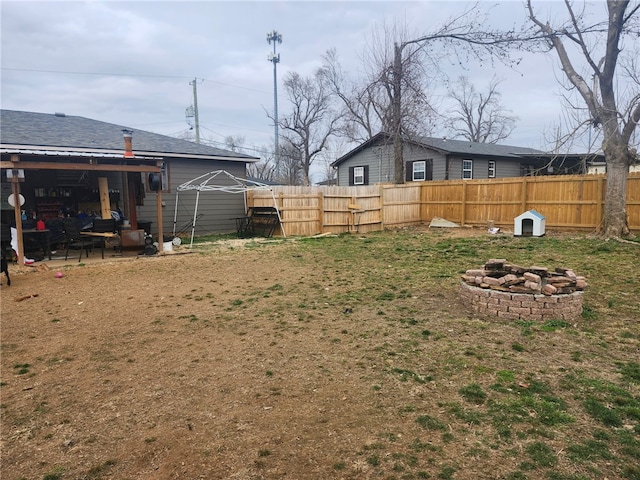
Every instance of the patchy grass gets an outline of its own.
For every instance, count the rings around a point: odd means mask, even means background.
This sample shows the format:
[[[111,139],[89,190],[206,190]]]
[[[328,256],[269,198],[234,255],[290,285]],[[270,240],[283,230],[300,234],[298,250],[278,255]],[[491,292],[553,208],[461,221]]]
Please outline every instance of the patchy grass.
[[[3,302],[3,318],[21,318],[20,322],[2,321],[2,356],[3,478],[200,478],[317,478],[460,479],[464,478],[553,479],[640,479],[640,324],[640,279],[636,273],[640,247],[583,235],[524,238],[432,230],[408,229],[368,234],[286,240],[222,249],[215,246],[232,237],[199,238],[195,255],[161,257],[143,268],[89,267],[70,271],[62,285],[38,274],[22,276],[30,291],[43,292],[34,302]],[[467,269],[480,267],[488,258],[505,258],[516,264],[571,267],[590,282],[580,321],[512,322],[476,318],[458,298],[459,275]],[[114,302],[96,298],[95,291],[112,293]],[[68,292],[85,299],[82,307],[68,300]],[[41,298],[51,313],[43,316]]]

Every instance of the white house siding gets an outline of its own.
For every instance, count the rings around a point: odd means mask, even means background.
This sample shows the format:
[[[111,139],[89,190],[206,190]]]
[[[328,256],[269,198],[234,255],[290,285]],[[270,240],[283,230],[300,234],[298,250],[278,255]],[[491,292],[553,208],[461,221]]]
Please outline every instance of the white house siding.
[[[237,177],[245,177],[246,167],[244,162],[205,161],[201,160],[179,159],[172,159],[168,161],[169,183],[170,192],[163,191],[161,195],[164,203],[163,212],[163,233],[168,234],[173,231],[173,226],[176,197],[176,187],[199,176],[212,171],[224,170]],[[196,234],[233,232],[236,227],[234,218],[245,215],[244,194],[238,193],[210,192],[201,192],[198,204],[198,213],[203,215],[196,225]],[[188,191],[179,193],[178,200],[178,214],[176,225],[178,230],[189,224],[193,218],[197,191]],[[138,220],[153,221],[151,229],[153,233],[157,232],[156,193],[147,191],[143,206],[137,206]]]

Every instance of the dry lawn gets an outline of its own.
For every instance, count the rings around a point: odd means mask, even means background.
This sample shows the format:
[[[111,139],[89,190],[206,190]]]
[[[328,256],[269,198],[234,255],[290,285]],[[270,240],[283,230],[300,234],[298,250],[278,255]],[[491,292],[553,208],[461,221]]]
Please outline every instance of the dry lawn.
[[[70,260],[60,280],[50,270],[14,276],[12,287],[2,286],[2,460],[1,479],[356,479],[639,478],[640,413],[622,415],[622,424],[608,425],[584,410],[591,377],[628,392],[627,401],[640,403],[640,387],[633,381],[640,350],[637,298],[640,288],[638,277],[621,284],[613,297],[605,291],[611,278],[640,258],[638,245],[616,245],[602,256],[604,275],[587,294],[588,317],[579,324],[546,329],[539,326],[485,321],[468,313],[457,297],[457,274],[501,253],[509,260],[557,266],[572,254],[544,251],[538,244],[565,241],[554,237],[538,241],[490,238],[482,231],[471,236],[419,230],[268,243],[218,244],[201,247],[194,253],[79,266]],[[572,454],[571,446],[599,440],[607,444],[584,458]],[[577,272],[589,276],[589,259],[581,254]],[[579,248],[596,249],[602,242],[582,239]],[[545,421],[543,406],[559,417]],[[621,365],[632,373],[621,376]],[[473,249],[476,240],[485,246]]]

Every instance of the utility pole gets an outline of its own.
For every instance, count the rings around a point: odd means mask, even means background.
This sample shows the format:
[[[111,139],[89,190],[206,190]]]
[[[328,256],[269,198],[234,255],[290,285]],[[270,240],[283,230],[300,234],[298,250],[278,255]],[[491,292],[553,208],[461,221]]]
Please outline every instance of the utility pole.
[[[282,43],[282,35],[275,30],[271,32],[267,33],[267,41],[270,45],[273,41],[273,53],[268,54],[268,61],[273,63],[274,93],[274,150],[275,162],[278,163],[279,150],[278,143],[278,125],[277,94],[277,65],[280,60],[280,55],[276,51],[276,45]]]
[[[195,124],[195,139],[196,143],[200,143],[199,119],[198,111],[197,96],[197,78],[194,78],[193,82],[188,83],[193,86],[193,104]]]

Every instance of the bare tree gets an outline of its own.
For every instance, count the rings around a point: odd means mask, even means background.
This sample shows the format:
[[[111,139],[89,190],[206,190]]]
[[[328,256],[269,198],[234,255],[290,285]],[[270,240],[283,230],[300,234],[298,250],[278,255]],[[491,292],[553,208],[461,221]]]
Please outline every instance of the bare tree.
[[[330,142],[328,146],[319,156],[319,160],[321,167],[319,172],[321,176],[319,181],[331,184],[336,184],[337,180],[337,170],[331,165],[334,161],[349,150],[347,143],[342,137],[336,137]]]
[[[429,33],[424,34],[416,38],[394,42],[392,62],[385,80],[391,101],[390,127],[388,131],[393,136],[394,154],[395,183],[405,183],[405,165],[403,159],[403,139],[411,132],[407,126],[403,110],[405,93],[411,90],[411,70],[407,71],[407,64],[417,58],[416,64],[421,65],[428,61],[432,68],[437,68],[437,62],[431,55],[435,52],[439,51],[450,59],[457,59],[460,63],[471,58],[479,59],[489,57],[492,61],[498,60],[510,63],[518,63],[510,54],[509,49],[515,45],[522,46],[526,39],[522,32],[489,30],[485,26],[488,21],[489,12],[482,12],[479,8],[479,4],[475,4],[458,15],[450,18],[443,25]],[[443,49],[436,50],[436,43]]]
[[[626,34],[638,35],[640,4],[626,0],[607,0],[608,20],[594,24],[588,23],[583,11],[577,11],[569,0],[564,1],[568,19],[563,23],[553,27],[549,21],[541,20],[533,8],[531,0],[527,0],[527,8],[530,19],[546,42],[549,48],[555,50],[567,80],[586,104],[591,124],[601,130],[603,151],[607,165],[607,176],[603,233],[607,237],[617,237],[629,234],[626,210],[626,196],[628,171],[634,157],[629,144],[640,119],[640,85],[637,65],[638,51],[631,42],[628,52],[634,56],[626,60],[621,55]],[[593,78],[593,84],[589,85],[587,74]],[[620,65],[623,70],[622,74],[615,72]],[[584,62],[584,69],[580,72],[581,66],[580,62]],[[565,44],[571,45],[571,50]]]
[[[245,137],[241,135],[230,135],[225,137],[224,142],[226,147],[231,151],[235,152],[239,152],[243,148],[245,141]]]
[[[271,182],[276,181],[277,168],[275,162],[275,157],[272,147],[263,146],[261,147],[255,147],[254,150],[260,158],[259,162],[249,163],[248,162],[246,171],[247,176],[267,182]]]
[[[291,113],[280,120],[279,125],[283,131],[282,135],[289,159],[295,158],[300,163],[303,185],[309,185],[309,173],[310,167],[317,155],[326,148],[328,140],[336,134],[340,117],[338,113],[333,109],[331,93],[326,84],[322,73],[318,70],[312,77],[304,78],[294,71],[287,74],[284,80],[284,87],[292,108]]]
[[[288,142],[284,142],[279,145],[278,159],[276,165],[275,176],[275,180],[286,185],[308,185],[308,180],[305,184],[305,178],[303,174],[303,152],[298,149],[298,147]]]
[[[324,55],[322,71],[333,94],[339,99],[342,106],[342,121],[339,132],[341,136],[355,143],[361,143],[368,140],[381,131],[391,131],[393,127],[393,95],[392,84],[393,42],[405,39],[409,35],[402,26],[396,24],[392,26],[383,25],[373,30],[363,55],[361,69],[363,76],[357,79],[349,78],[342,68],[335,50],[330,50]],[[405,131],[409,134],[426,135],[434,129],[435,110],[429,96],[430,78],[434,73],[434,69],[427,69],[422,55],[416,53],[407,56],[404,67],[404,96],[401,111]]]
[[[323,65],[320,71],[323,78],[333,95],[338,98],[342,108],[342,120],[337,131],[339,135],[355,143],[361,143],[373,137],[381,128],[381,121],[377,104],[375,100],[375,89],[370,85],[359,86],[354,80],[349,80],[340,63],[335,49],[330,49],[323,57]]]
[[[461,137],[471,142],[495,144],[507,138],[512,132],[515,127],[517,117],[511,114],[502,105],[500,101],[501,94],[498,90],[499,82],[495,78],[490,82],[486,93],[477,91],[466,76],[461,76],[449,91],[449,96],[454,102],[455,106],[449,114],[448,127],[450,134],[454,137]]]

